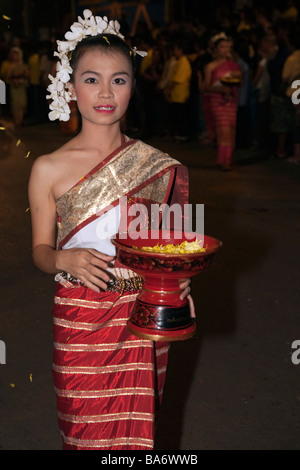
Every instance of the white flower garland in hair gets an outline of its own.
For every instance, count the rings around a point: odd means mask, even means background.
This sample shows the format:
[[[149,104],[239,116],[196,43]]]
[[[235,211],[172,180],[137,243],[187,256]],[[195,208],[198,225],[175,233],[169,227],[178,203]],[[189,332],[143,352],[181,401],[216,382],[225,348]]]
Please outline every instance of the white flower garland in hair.
[[[48,75],[51,83],[46,90],[50,93],[46,98],[52,100],[49,106],[50,110],[49,117],[51,121],[58,119],[62,121],[68,121],[70,117],[70,108],[68,103],[72,100],[76,100],[72,95],[68,88],[68,82],[73,71],[70,65],[70,54],[76,47],[80,41],[89,36],[95,36],[103,33],[116,35],[124,41],[124,37],[120,32],[120,26],[119,22],[114,20],[108,21],[107,17],[94,17],[91,11],[87,9],[83,11],[84,18],[78,17],[78,22],[73,23],[69,31],[65,35],[66,41],[57,41],[58,51],[53,54],[59,58],[56,67],[56,76]],[[148,54],[143,51],[138,51],[135,46],[133,50],[133,54],[138,54],[143,57]]]
[[[224,40],[228,40],[228,38],[224,32],[217,34],[216,35],[211,38],[213,39],[211,39],[213,43],[217,42],[217,41],[222,39]]]

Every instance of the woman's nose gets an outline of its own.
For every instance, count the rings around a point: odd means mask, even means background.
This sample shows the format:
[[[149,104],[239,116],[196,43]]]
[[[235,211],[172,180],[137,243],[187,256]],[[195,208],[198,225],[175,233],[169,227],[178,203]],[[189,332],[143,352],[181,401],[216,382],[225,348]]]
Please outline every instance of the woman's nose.
[[[108,97],[112,96],[113,92],[110,84],[105,84],[103,82],[99,88],[98,94],[99,96]]]

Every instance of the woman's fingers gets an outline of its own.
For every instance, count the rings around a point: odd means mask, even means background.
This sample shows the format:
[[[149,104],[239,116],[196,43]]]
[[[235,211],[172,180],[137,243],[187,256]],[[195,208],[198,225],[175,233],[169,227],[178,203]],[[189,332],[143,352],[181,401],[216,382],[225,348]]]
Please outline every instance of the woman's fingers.
[[[95,250],[88,250],[87,256],[85,258],[85,264],[81,278],[82,282],[84,282],[87,287],[91,287],[98,292],[101,289],[105,290],[107,286],[106,287],[106,283],[112,278],[106,270],[111,264],[115,257],[106,255]]]
[[[181,279],[179,280],[179,284],[180,288],[185,288],[191,284],[191,279],[189,278],[184,278],[186,279]]]
[[[194,303],[192,298],[191,295],[188,295],[187,298],[189,302],[190,312],[192,318],[196,318],[195,309]]]
[[[92,257],[88,259],[90,263],[96,266],[106,269],[111,266],[112,266],[112,262],[115,258],[115,256],[113,256],[107,255],[92,249],[89,249],[88,252]]]
[[[194,304],[191,294],[190,296],[191,288],[191,279],[183,279],[179,280],[179,285],[182,290],[182,292],[180,296],[181,301],[182,300],[186,297],[189,303],[191,317],[194,318],[196,317]]]
[[[104,280],[104,279],[97,276],[93,275],[89,272],[86,276],[81,276],[81,280],[87,288],[88,287],[94,291],[98,293],[102,290],[106,290],[108,281]]]
[[[103,280],[103,281],[108,282],[111,278],[110,274],[106,271],[109,266],[106,264],[100,263],[102,264],[97,264],[93,261],[91,264],[86,267],[86,269],[91,275]]]
[[[186,287],[181,293],[180,298],[182,300],[186,298],[190,293],[191,292],[191,288],[190,287]]]
[[[115,257],[104,254],[92,249],[71,249],[67,250],[62,250],[60,258],[63,261],[59,264],[62,270],[68,272],[78,279],[88,287],[89,287],[97,292],[101,289],[106,290],[106,283],[111,279],[110,275],[107,271],[108,268],[114,265],[112,263]]]
[[[87,249],[87,251],[94,255],[94,256],[107,262],[109,262],[115,259],[115,256],[105,254],[98,251],[94,249]]]
[[[179,286],[181,290],[182,288],[182,294],[181,292],[180,299],[182,300],[188,296],[188,295],[191,291],[191,286],[190,288],[191,283],[191,279],[187,278],[189,279],[183,279],[179,280]]]

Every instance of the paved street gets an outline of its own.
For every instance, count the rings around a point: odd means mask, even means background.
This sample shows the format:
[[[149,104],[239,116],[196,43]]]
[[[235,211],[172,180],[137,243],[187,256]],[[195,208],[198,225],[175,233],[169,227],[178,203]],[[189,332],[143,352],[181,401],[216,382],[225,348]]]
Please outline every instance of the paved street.
[[[300,339],[299,271],[300,237],[300,167],[283,160],[263,158],[253,150],[237,150],[235,170],[224,174],[215,167],[215,149],[194,141],[182,144],[166,142],[157,138],[148,142],[187,164],[190,176],[190,203],[205,203],[205,234],[221,239],[223,245],[210,269],[193,279],[193,295],[197,313],[197,332],[193,339],[172,344],[163,405],[157,429],[157,449],[170,450],[300,450],[300,365],[292,363],[292,342]],[[25,127],[15,133],[10,130],[0,130],[1,291],[0,338],[6,344],[6,364],[0,365],[0,450],[53,450],[62,448],[56,420],[55,397],[52,382],[52,319],[53,277],[41,273],[31,263],[30,214],[28,210],[27,186],[31,165],[37,156],[55,149],[65,141],[57,125],[52,123]]]

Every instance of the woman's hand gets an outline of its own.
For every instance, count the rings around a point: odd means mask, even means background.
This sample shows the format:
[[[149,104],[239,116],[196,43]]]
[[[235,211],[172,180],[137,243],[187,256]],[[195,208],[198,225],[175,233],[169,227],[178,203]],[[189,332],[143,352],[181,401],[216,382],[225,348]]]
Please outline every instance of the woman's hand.
[[[182,292],[180,296],[181,301],[182,300],[185,298],[187,298],[189,302],[191,317],[194,318],[196,317],[195,313],[195,309],[193,300],[190,294],[191,290],[191,279],[183,279],[179,280],[179,286],[182,290]]]
[[[100,290],[106,290],[107,285],[106,284],[111,278],[106,271],[115,257],[104,254],[94,249],[72,248],[74,249],[59,250],[57,254],[56,266],[59,271],[65,271],[81,281],[86,286],[96,292],[100,292]]]

